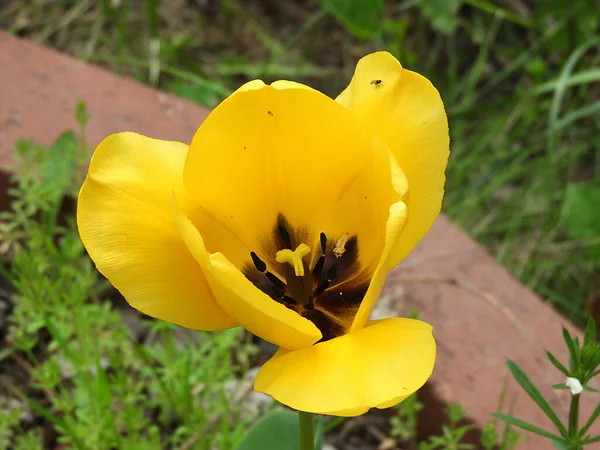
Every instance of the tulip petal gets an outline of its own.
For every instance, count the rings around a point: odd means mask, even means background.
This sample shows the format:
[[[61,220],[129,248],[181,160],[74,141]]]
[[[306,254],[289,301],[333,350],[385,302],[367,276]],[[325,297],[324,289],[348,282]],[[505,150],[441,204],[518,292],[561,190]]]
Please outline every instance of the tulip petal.
[[[287,348],[296,349],[308,347],[321,339],[322,335],[318,328],[309,320],[301,316],[294,311],[277,302],[257,288],[254,284],[244,276],[240,270],[231,263],[221,254],[217,253],[211,256],[210,260],[212,272],[211,273],[216,282],[213,286],[220,305],[246,329],[261,338],[276,345]]]
[[[370,160],[353,184],[333,208],[324,228],[329,235],[338,236],[346,232],[357,237],[360,267],[347,279],[338,284],[333,282],[329,289],[325,291],[325,303],[320,299],[316,300],[317,305],[333,314],[344,313],[344,301],[349,293],[357,289],[351,286],[364,284],[364,293],[346,328],[349,331],[358,330],[365,325],[379,297],[390,268],[390,257],[407,223],[409,207],[405,203],[409,197],[407,180],[387,145],[381,138],[375,137],[373,141],[373,149]]]
[[[407,256],[429,230],[440,211],[444,191],[445,171],[449,154],[449,140],[447,119],[439,93],[427,79],[417,73],[404,69],[392,55],[386,52],[378,52],[364,57],[358,62],[355,73],[349,85],[336,100],[354,113],[368,130],[383,137],[392,150],[407,178],[410,188],[409,221],[390,259],[392,266],[398,263]]]
[[[385,282],[388,273],[390,269],[390,259],[391,253],[407,225],[408,211],[406,204],[401,201],[393,204],[390,208],[390,214],[386,224],[385,246],[379,263],[373,274],[369,287],[354,318],[350,331],[351,332],[359,330],[364,327],[379,298]]]
[[[212,216],[239,237],[251,251],[260,252],[266,239],[271,238],[278,216],[283,216],[294,228],[306,230],[308,235],[318,238],[319,231],[311,228],[320,223],[368,161],[371,140],[352,113],[325,95],[296,83],[281,81],[268,86],[259,81],[253,81],[242,87],[214,109],[199,129],[192,142],[184,170],[184,182],[188,190]],[[262,260],[274,259],[275,255],[261,255]]]
[[[386,224],[390,214],[390,206],[399,201],[408,202],[409,194],[409,186],[406,178],[386,143],[377,135],[372,141],[372,146],[368,162],[345,192],[338,200],[323,223],[322,229],[330,236],[341,236],[347,233],[351,236],[357,236],[358,242],[360,262],[362,266],[370,266],[371,274],[381,260],[386,238]]]
[[[171,199],[174,191],[186,197],[182,182],[183,166],[188,148],[186,144],[153,139],[133,133],[119,133],[108,137],[98,145],[90,164],[88,175],[79,194],[77,220],[82,241],[99,270],[124,296],[131,306],[151,316],[193,329],[217,330],[238,325],[216,302],[200,267],[179,235],[172,216]]]
[[[436,349],[431,326],[421,321],[403,318],[394,318],[370,322],[364,329],[309,347],[293,351],[281,350],[260,368],[255,383],[256,390],[270,395],[278,401],[297,410],[329,415],[354,416],[362,414],[372,407],[388,407],[401,401],[421,387],[431,375],[434,366]]]
[[[249,331],[263,339],[283,347],[295,349],[310,346],[321,338],[321,334],[314,324],[266,295],[250,282],[237,267],[230,262],[222,253],[208,254],[202,236],[196,227],[183,213],[175,202],[173,206],[176,223],[182,238],[204,271],[210,286],[222,308],[242,326]]]

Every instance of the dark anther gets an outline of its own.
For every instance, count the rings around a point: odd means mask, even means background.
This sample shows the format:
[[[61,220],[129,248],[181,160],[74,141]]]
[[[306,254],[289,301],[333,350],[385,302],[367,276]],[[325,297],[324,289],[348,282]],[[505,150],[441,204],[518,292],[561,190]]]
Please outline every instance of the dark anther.
[[[286,246],[286,248],[291,249],[292,245],[290,236],[288,232],[284,226],[280,224],[279,226],[278,224],[278,231]]]
[[[337,273],[337,264],[332,264],[327,273],[327,281],[330,282],[336,277]]]
[[[250,254],[255,267],[259,272],[265,272],[267,267],[265,263],[261,260],[255,252],[251,252]]]
[[[318,296],[322,294],[329,286],[330,284],[335,278],[337,274],[337,264],[332,264],[332,266],[328,269],[326,279],[321,282],[317,287],[313,294],[314,296]]]
[[[283,288],[277,285],[273,285],[273,292],[278,299],[283,299],[285,295],[285,292]]]
[[[281,281],[278,277],[274,275],[270,272],[265,272],[266,277],[276,286],[280,288],[282,288],[284,285],[283,281]]]
[[[313,301],[313,296],[309,296],[308,302],[307,305],[307,309],[310,310],[314,309],[315,307]]]
[[[317,287],[315,291],[313,292],[313,296],[317,297],[323,293],[326,290],[330,283],[331,282],[327,280],[323,280]]]
[[[323,255],[319,257],[319,258],[313,269],[312,274],[313,277],[318,279],[320,277],[325,261],[325,256]]]
[[[296,300],[295,300],[291,297],[283,295],[282,299],[285,303],[293,305],[297,305],[298,304]]]
[[[324,232],[321,232],[320,235],[320,242],[322,251],[322,255],[326,253],[326,248],[327,240],[326,236]]]

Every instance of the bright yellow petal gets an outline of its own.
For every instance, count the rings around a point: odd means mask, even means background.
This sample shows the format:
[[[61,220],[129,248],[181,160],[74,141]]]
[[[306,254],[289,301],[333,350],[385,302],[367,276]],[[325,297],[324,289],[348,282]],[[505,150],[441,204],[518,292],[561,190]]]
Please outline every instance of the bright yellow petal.
[[[367,327],[358,331],[296,351],[280,351],[260,369],[255,382],[255,389],[270,395],[278,401],[297,410],[321,414],[351,416],[360,415],[372,407],[388,407],[402,400],[420,388],[431,375],[435,360],[435,344],[430,324],[410,319],[394,318],[371,322]]]
[[[214,286],[216,296],[221,306],[247,330],[267,341],[286,348],[297,349],[309,346],[321,339],[321,333],[313,323],[273,299],[261,291],[221,254],[217,253],[211,256],[211,270],[216,282]]]
[[[360,268],[350,275],[350,280],[340,280],[340,284],[334,283],[324,292],[325,300],[317,299],[315,305],[335,314],[337,310],[337,303],[344,301],[344,293],[348,294],[364,283],[365,294],[353,316],[348,317],[348,312],[341,322],[345,325],[347,331],[353,331],[363,328],[379,297],[390,268],[390,256],[399,239],[408,219],[408,209],[405,202],[409,197],[407,180],[383,139],[374,138],[373,151],[368,163],[341,199],[337,202],[323,228],[328,235],[340,236],[346,233],[357,236],[357,242]]]
[[[442,101],[438,92],[428,80],[419,74],[402,68],[399,62],[388,52],[377,52],[362,58],[359,62],[350,84],[338,97],[337,101],[353,112],[356,116],[372,133],[381,135],[389,145],[407,178],[410,189],[409,220],[398,243],[391,256],[391,265],[396,265],[409,253],[429,230],[440,211],[444,191],[445,171],[449,154],[448,124]]]
[[[408,216],[406,204],[402,202],[397,202],[390,207],[390,214],[386,224],[385,246],[381,258],[372,278],[367,291],[354,318],[350,331],[353,332],[357,331],[364,327],[379,298],[385,282],[388,273],[391,268],[390,263],[391,253],[406,227]]]
[[[369,265],[372,272],[381,260],[386,238],[386,226],[390,213],[390,206],[399,201],[408,203],[408,196],[409,186],[406,178],[386,144],[381,138],[377,137],[373,139],[368,162],[346,191],[336,203],[323,223],[322,229],[329,237],[341,236],[347,233],[351,236],[357,236],[360,265]]]
[[[188,147],[182,143],[156,140],[133,133],[119,133],[108,137],[98,145],[90,164],[88,175],[79,195],[77,216],[79,231],[83,242],[98,269],[124,296],[133,307],[151,316],[190,328],[206,330],[224,329],[238,325],[216,302],[200,267],[179,235],[172,216],[171,199],[174,191],[185,197],[182,180],[183,166]]]
[[[254,334],[274,344],[288,348],[295,349],[310,346],[321,338],[321,334],[314,324],[266,295],[250,282],[238,268],[234,265],[221,253],[216,253],[211,255],[207,252],[201,235],[189,219],[185,217],[175,204],[175,215],[178,229],[184,241],[204,271],[210,286],[220,306],[243,327]]]
[[[265,239],[270,238],[279,213],[296,229],[301,229],[318,238],[319,230],[311,229],[315,224],[319,224],[368,161],[371,137],[366,134],[352,113],[321,93],[291,82],[277,82],[272,86],[265,86],[258,80],[244,86],[219,105],[202,124],[192,142],[184,170],[184,182],[188,190],[212,216],[239,237],[251,251],[261,252]],[[275,256],[260,254],[264,260]]]

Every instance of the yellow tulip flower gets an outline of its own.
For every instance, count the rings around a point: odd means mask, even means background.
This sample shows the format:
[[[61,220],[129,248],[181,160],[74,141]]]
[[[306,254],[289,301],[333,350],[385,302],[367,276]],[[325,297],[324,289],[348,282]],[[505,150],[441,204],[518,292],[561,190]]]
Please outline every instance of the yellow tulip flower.
[[[447,119],[439,93],[426,78],[407,70],[389,53],[379,52],[360,59],[350,85],[334,100],[298,82],[278,81],[268,86],[258,79],[244,85],[214,109],[200,127],[190,144],[158,140],[129,132],[111,135],[98,145],[79,196],[78,225],[83,242],[95,264],[134,308],[154,317],[193,329],[218,330],[240,326],[281,348],[259,371],[254,388],[299,411],[345,416],[360,415],[372,407],[394,406],[421,387],[433,372],[435,345],[430,324],[403,318],[368,321],[390,269],[406,257],[429,230],[441,209],[449,144]]]

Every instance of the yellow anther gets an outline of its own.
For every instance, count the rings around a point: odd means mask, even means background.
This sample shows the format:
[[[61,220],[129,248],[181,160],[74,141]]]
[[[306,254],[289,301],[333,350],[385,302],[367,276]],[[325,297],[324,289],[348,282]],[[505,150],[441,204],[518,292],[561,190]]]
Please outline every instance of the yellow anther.
[[[308,255],[310,252],[310,248],[305,243],[301,243],[295,250],[285,249],[281,250],[276,253],[276,261],[280,263],[289,263],[294,269],[295,275],[299,277],[304,276],[304,268],[302,260],[304,256]]]
[[[346,245],[348,241],[349,237],[348,233],[346,233],[337,241],[333,250],[333,252],[336,258],[339,258],[345,253],[346,249]]]

